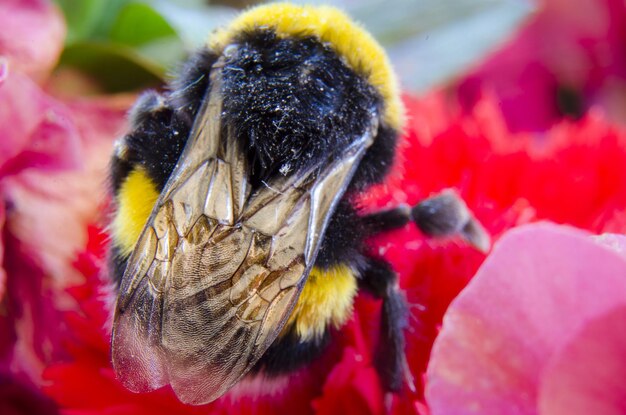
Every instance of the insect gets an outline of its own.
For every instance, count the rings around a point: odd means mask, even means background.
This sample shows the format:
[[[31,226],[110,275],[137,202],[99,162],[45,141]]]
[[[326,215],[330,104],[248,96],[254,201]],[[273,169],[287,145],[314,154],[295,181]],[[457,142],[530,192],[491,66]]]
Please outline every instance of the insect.
[[[305,365],[321,353],[330,340],[330,328],[339,327],[350,317],[353,299],[359,289],[367,290],[383,300],[377,368],[387,388],[392,392],[411,382],[404,354],[404,332],[407,314],[406,302],[390,264],[368,254],[364,240],[371,235],[414,222],[429,235],[460,235],[479,248],[486,249],[490,239],[456,194],[447,191],[416,205],[363,215],[350,203],[354,195],[383,179],[393,161],[397,137],[404,119],[393,73],[383,50],[369,35],[334,8],[277,4],[256,7],[239,16],[230,26],[214,34],[207,47],[193,55],[167,93],[144,92],[131,112],[131,131],[117,143],[110,173],[116,206],[113,222],[112,273],[119,285],[113,328],[112,356],[115,373],[127,388],[141,393],[169,384],[182,402],[203,405],[223,395],[245,376],[279,377]]]

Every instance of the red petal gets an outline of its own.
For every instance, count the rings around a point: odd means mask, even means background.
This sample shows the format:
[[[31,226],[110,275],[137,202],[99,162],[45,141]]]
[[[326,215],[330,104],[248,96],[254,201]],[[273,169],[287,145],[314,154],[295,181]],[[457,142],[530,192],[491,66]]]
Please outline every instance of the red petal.
[[[327,377],[322,396],[312,403],[317,415],[355,415],[378,414],[383,413],[383,392],[375,369],[365,362],[362,355],[354,349],[349,347],[344,350],[344,355],[342,361],[336,365]]]

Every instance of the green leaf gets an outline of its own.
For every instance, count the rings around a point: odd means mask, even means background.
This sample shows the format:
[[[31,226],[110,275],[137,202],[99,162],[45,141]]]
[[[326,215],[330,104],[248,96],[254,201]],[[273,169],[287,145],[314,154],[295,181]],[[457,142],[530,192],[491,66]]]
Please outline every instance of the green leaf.
[[[108,34],[109,29],[112,23],[115,19],[119,11],[130,0],[55,0],[65,15],[68,29],[68,33],[65,44],[70,45],[88,39],[104,39]]]
[[[169,37],[177,37],[177,33],[167,21],[166,19],[162,16],[148,4],[135,2],[125,5],[120,11],[110,30],[109,39],[114,42],[131,46],[145,45],[154,41]]]
[[[164,74],[170,73],[187,55],[187,51],[178,37],[168,37],[166,38],[158,39],[143,45],[135,49],[135,52],[147,60],[158,66]]]
[[[132,47],[136,53],[152,64],[157,65],[163,73],[172,68],[185,57],[186,53],[185,47],[177,32],[164,17],[149,4],[140,2],[132,2],[122,8],[110,31],[109,39],[117,45],[124,45]]]
[[[161,84],[164,76],[164,71],[163,67],[147,59],[130,47],[110,44],[101,42],[88,41],[75,44],[67,47],[62,54],[59,67],[68,66],[77,68],[98,82],[105,92],[117,92],[140,89]]]

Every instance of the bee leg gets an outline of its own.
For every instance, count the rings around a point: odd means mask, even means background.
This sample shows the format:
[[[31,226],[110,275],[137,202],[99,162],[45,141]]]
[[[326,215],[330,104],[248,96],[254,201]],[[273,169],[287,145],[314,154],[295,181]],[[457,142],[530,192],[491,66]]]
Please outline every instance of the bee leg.
[[[450,189],[446,189],[438,194],[423,201],[418,204],[411,209],[411,218],[426,235],[437,237],[459,235],[475,248],[482,252],[487,252],[490,247],[490,236],[480,223],[473,215],[465,203],[456,192]]]
[[[361,275],[359,282],[361,287],[375,296],[382,299],[382,308],[380,336],[375,355],[375,366],[387,390],[391,392],[399,392],[405,384],[411,391],[415,391],[414,380],[409,370],[405,352],[405,342],[404,331],[408,325],[408,305],[404,294],[399,288],[396,274],[388,263],[380,259],[369,258],[366,269]]]
[[[490,245],[490,237],[484,228],[473,215],[465,203],[456,192],[450,189],[446,189],[438,194],[424,200],[413,207],[405,205],[392,209],[375,213],[364,217],[363,219],[371,234],[383,232],[405,226],[409,221],[413,221],[424,234],[435,237],[441,237],[459,235],[471,245],[482,252],[488,252]]]
[[[361,218],[363,224],[368,233],[372,235],[392,230],[401,228],[408,224],[411,220],[411,208],[407,205],[400,205],[398,207],[369,214]]]
[[[116,141],[110,169],[112,192],[116,195],[121,185],[132,170],[139,167],[143,168],[154,181],[158,188],[162,188],[176,162],[184,144],[189,131],[190,125],[182,120],[179,115],[167,102],[166,97],[154,91],[147,91],[140,97],[135,105],[131,110],[129,116],[131,127],[130,133]]]
[[[408,367],[404,350],[405,346],[404,330],[407,328],[409,315],[407,302],[403,293],[399,288],[396,274],[388,263],[381,259],[369,258],[359,281],[361,287],[383,300],[380,337],[375,360],[377,369],[387,389],[396,392],[400,390],[403,384],[408,386],[411,391],[415,390],[414,381]],[[413,221],[425,235],[436,237],[459,235],[476,248],[484,252],[490,248],[490,238],[482,225],[477,221],[461,198],[453,190],[445,190],[440,193],[424,200],[413,207],[405,205],[393,209],[377,212],[360,218],[364,227],[370,235],[401,228]]]

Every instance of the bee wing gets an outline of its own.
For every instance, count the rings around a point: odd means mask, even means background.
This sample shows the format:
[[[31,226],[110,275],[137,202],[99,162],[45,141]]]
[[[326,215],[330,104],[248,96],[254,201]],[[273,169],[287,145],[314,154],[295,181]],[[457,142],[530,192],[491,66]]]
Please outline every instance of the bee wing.
[[[212,90],[205,102],[180,161],[160,196],[131,256],[121,284],[115,315],[112,342],[113,366],[120,380],[132,391],[149,391],[170,383],[179,398],[186,403],[199,404],[211,402],[226,392],[254,365],[279,334],[294,307],[314,261],[329,218],[349,182],[360,159],[373,139],[372,129],[356,139],[350,148],[321,167],[317,166],[302,175],[275,181],[251,194],[248,185],[245,152],[231,132],[221,125],[221,71],[218,65],[212,72]]]

